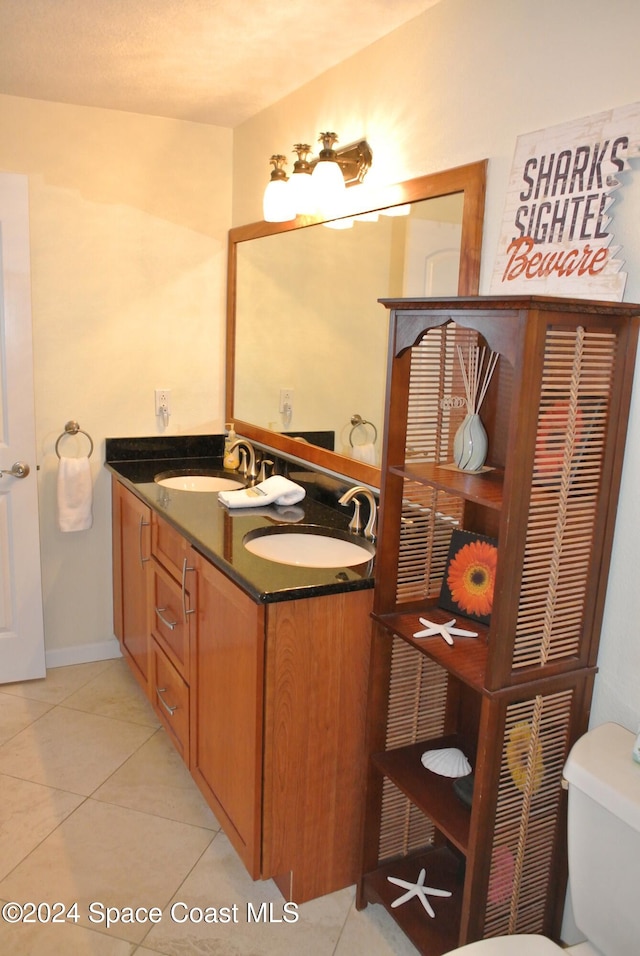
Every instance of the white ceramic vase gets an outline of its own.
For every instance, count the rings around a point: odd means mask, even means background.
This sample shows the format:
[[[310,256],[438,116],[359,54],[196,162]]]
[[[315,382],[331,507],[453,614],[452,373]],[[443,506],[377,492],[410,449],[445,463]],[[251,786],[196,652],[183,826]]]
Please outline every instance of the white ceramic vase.
[[[453,450],[455,463],[460,469],[472,472],[480,470],[486,459],[488,447],[487,435],[482,422],[478,413],[468,413],[459,427],[454,438]]]

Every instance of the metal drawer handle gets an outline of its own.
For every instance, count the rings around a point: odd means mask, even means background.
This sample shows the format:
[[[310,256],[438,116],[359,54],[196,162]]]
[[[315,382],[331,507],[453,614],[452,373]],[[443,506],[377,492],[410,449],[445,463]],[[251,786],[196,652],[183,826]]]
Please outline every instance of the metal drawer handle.
[[[166,693],[166,688],[156,688],[156,693],[159,700],[164,709],[166,710],[169,716],[173,716],[174,712],[178,709],[176,705],[171,706],[166,703],[163,698],[162,694]]]
[[[185,623],[187,620],[187,615],[195,613],[195,608],[188,608],[187,605],[186,578],[187,573],[195,570],[195,568],[188,566],[187,558],[183,558],[182,577],[182,596],[183,616]]]
[[[149,526],[149,522],[144,520],[143,516],[140,516],[139,529],[139,557],[141,566],[142,566],[151,559],[149,557],[145,557],[144,558],[142,548],[143,528]]]
[[[155,610],[157,615],[160,620],[165,626],[171,630],[174,630],[177,625],[177,621],[170,622],[164,617],[162,612],[167,610],[165,607],[159,608],[156,605]]]

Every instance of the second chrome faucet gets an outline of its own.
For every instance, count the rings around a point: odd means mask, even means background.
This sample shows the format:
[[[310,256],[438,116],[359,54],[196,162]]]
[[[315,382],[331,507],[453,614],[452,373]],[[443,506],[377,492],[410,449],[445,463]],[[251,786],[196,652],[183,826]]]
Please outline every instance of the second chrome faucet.
[[[377,511],[377,506],[376,499],[372,491],[367,487],[358,485],[352,487],[345,492],[339,500],[339,504],[345,505],[353,500],[354,504],[354,511],[353,516],[349,524],[349,530],[356,534],[362,533],[366,539],[372,542],[376,541]],[[360,497],[365,498],[369,506],[369,516],[363,532],[360,516]]]

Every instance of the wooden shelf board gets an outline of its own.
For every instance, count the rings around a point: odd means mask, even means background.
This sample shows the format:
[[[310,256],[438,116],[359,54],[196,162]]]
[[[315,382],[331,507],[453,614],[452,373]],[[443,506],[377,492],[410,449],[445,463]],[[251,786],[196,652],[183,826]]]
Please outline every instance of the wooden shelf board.
[[[383,905],[417,948],[430,956],[439,956],[457,948],[461,918],[463,887],[463,881],[460,862],[449,849],[442,847],[437,849],[429,848],[415,855],[383,864],[376,870],[363,877],[363,898],[369,902]],[[425,885],[453,892],[450,898],[430,897],[429,901],[435,913],[435,918],[430,917],[419,900],[414,898],[393,909],[391,904],[403,894],[403,888],[389,882],[387,876],[393,876],[415,883],[423,866],[426,870]]]
[[[374,765],[387,777],[429,818],[443,835],[466,856],[469,844],[470,810],[462,803],[453,790],[453,779],[442,776],[427,769],[421,764],[421,756],[425,751],[447,747],[459,747],[459,739],[454,735],[427,741],[371,755]]]
[[[458,470],[455,466],[432,463],[416,463],[408,462],[403,466],[390,466],[389,471],[406,479],[435,487],[493,509],[500,510],[502,506],[504,471],[499,468],[491,469],[478,473],[471,473]]]
[[[412,634],[425,628],[419,622],[419,616],[436,623],[445,623],[455,617],[452,613],[437,607],[425,605],[419,610],[379,615],[374,613],[372,617],[390,631],[438,663],[461,680],[479,692],[484,690],[488,651],[487,647],[488,629],[486,625],[461,617],[456,617],[456,623],[460,628],[479,632],[477,638],[455,637],[453,646],[446,643],[440,636],[425,638],[414,638]]]

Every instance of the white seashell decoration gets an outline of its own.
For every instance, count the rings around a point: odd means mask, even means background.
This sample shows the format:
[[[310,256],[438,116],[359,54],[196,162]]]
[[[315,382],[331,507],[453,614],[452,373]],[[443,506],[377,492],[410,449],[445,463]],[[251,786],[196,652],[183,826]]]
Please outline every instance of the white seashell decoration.
[[[431,771],[440,775],[455,778],[465,776],[471,772],[471,765],[462,751],[456,748],[444,748],[441,749],[425,751],[422,755],[421,760],[423,766]]]

